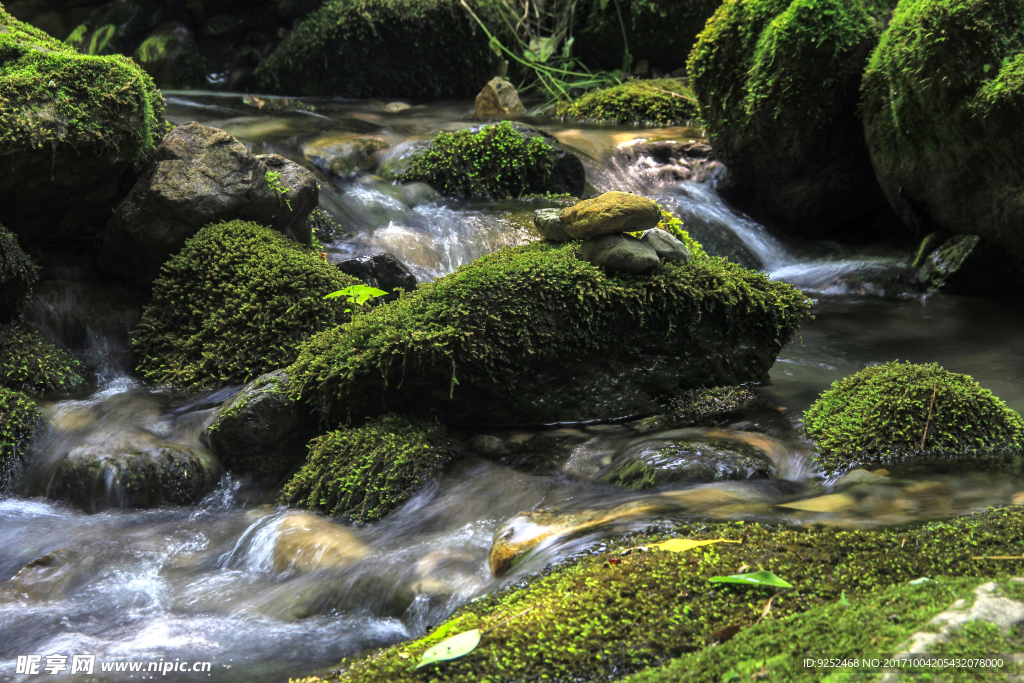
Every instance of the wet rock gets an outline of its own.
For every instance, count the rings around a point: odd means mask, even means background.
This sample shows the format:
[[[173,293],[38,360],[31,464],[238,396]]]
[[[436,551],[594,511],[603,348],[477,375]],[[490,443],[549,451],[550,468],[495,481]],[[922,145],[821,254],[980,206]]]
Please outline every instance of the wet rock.
[[[579,251],[579,259],[614,272],[621,272],[631,274],[646,274],[654,270],[660,263],[656,250],[649,244],[629,235],[621,234],[607,234],[585,240]]]
[[[105,233],[101,266],[105,272],[143,283],[151,282],[157,275],[162,264],[206,224],[237,219],[251,221],[272,227],[308,244],[310,231],[304,220],[316,205],[319,191],[311,173],[275,155],[260,160],[224,131],[191,122],[175,128],[162,142],[153,159],[123,202],[116,208]]]
[[[15,316],[20,315],[28,301],[34,285],[38,279],[38,269],[33,262],[22,250],[16,237],[0,224],[0,325],[8,324]]]
[[[398,295],[395,290],[410,292],[416,289],[417,282],[415,277],[409,269],[391,253],[381,253],[344,260],[337,263],[336,267],[343,272],[356,278],[368,285],[390,293],[382,298],[385,302],[394,300]]]
[[[365,558],[370,553],[369,549],[350,529],[308,512],[294,512],[288,514],[278,525],[274,549],[274,571],[280,573],[291,570],[307,572],[322,569],[337,569],[349,566]]]
[[[476,98],[473,116],[478,119],[491,120],[519,116],[526,114],[526,109],[523,105],[514,86],[504,78],[496,77],[489,81]]]
[[[385,106],[385,111],[388,113],[399,113],[406,110],[410,109],[412,105],[404,102],[397,101],[389,103]]]
[[[725,166],[719,161],[712,158],[712,147],[705,142],[683,142],[671,140],[649,140],[642,137],[619,145],[614,152],[614,159],[619,163],[630,168],[654,186],[676,185],[681,182],[707,183],[723,179],[726,174]]]
[[[568,241],[573,239],[566,231],[561,218],[562,209],[554,208],[537,209],[534,214],[534,224],[538,232],[545,238],[552,241],[561,242]]]
[[[836,487],[854,486],[864,484],[886,484],[890,482],[888,478],[882,475],[877,474],[864,469],[856,469],[847,473],[836,482]]]
[[[302,146],[302,151],[305,158],[326,173],[330,173],[340,177],[346,177],[361,172],[371,172],[377,167],[381,152],[389,148],[391,143],[379,136],[354,135],[330,135],[310,141]]]
[[[836,512],[848,510],[854,507],[856,502],[852,496],[844,494],[831,494],[788,503],[780,504],[779,507],[804,511],[815,512]]]
[[[180,22],[166,22],[155,29],[139,46],[134,53],[134,58],[153,78],[159,88],[190,88],[204,86],[204,61],[196,45],[195,37],[190,29]]]
[[[958,235],[941,242],[920,259],[917,276],[922,285],[930,290],[952,294],[1007,298],[1018,295],[1024,288],[1019,276],[1020,264],[1007,256],[1007,251],[976,235]],[[922,250],[929,248],[927,237]]]
[[[246,385],[237,395],[217,409],[214,419],[207,432],[211,447],[227,470],[250,476],[263,483],[273,485],[304,461],[308,442],[317,435],[317,420],[306,405],[289,397],[290,381],[286,370],[279,370],[261,376]]]
[[[735,387],[715,387],[684,390],[670,399],[663,413],[648,418],[644,418],[633,423],[634,428],[644,431],[651,431],[700,426],[705,427],[716,426],[728,420],[752,411],[763,412],[772,410],[770,405],[759,395],[745,385]]]
[[[668,261],[680,261],[688,264],[692,257],[686,246],[678,239],[666,231],[659,228],[654,228],[643,232],[640,240],[654,248],[659,258]]]
[[[661,211],[657,203],[645,197],[623,192],[607,192],[595,198],[583,201],[564,210],[561,215],[565,231],[574,239],[583,239],[596,236],[648,230],[657,226],[661,219]]]
[[[12,591],[17,596],[39,601],[50,601],[63,599],[88,579],[89,570],[95,563],[96,558],[69,548],[62,548],[48,553],[30,562],[13,577],[0,586],[0,590]]]
[[[213,488],[220,474],[220,467],[210,453],[200,448],[171,443],[140,431],[132,433],[106,434],[76,448],[60,459],[46,495],[52,499],[68,502],[92,513],[109,508],[150,508],[169,503],[183,505],[194,503]]]

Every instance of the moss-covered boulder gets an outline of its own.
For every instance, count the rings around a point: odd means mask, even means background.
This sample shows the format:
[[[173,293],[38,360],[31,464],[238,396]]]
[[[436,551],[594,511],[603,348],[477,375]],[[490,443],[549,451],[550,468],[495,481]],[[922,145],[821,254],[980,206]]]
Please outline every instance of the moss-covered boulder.
[[[145,308],[142,319],[133,336],[132,347],[142,375],[152,381],[194,388],[244,382],[291,363],[297,356],[299,344],[312,335],[331,328],[346,319],[345,306],[341,299],[324,300],[323,296],[359,282],[321,260],[313,250],[302,246],[271,229],[252,223],[234,221],[207,226],[188,241],[183,249],[165,264],[154,285],[152,302]]]
[[[663,398],[686,388],[763,380],[781,348],[809,316],[809,301],[794,288],[716,258],[695,258],[690,264],[664,263],[648,276],[608,276],[600,269],[577,258],[580,242],[560,244],[542,243],[503,249],[476,261],[350,323],[319,334],[304,345],[292,371],[297,390],[330,420],[341,421],[349,415],[377,415],[389,410],[433,413],[448,420],[508,423],[575,421],[656,412]]]
[[[310,445],[307,462],[285,487],[281,495],[281,503],[313,509],[334,517],[348,517],[359,523],[374,521],[384,516],[405,502],[451,460],[454,452],[443,428],[437,423],[388,414],[370,421],[362,426],[334,431],[320,437]]]
[[[0,325],[9,323],[14,317],[20,314],[30,295],[34,284],[38,279],[38,270],[34,263],[22,250],[16,237],[0,224]]]
[[[22,458],[29,441],[39,424],[40,413],[34,402],[26,394],[0,386],[0,493],[10,487],[20,470]]]
[[[973,462],[999,463],[1019,456],[1024,446],[1024,419],[969,376],[948,372],[936,364],[922,365],[893,362],[870,367],[834,383],[804,414],[804,430],[817,446],[816,460],[825,473],[834,474],[867,464],[939,459],[961,459]]]
[[[1024,261],[1024,197],[1019,190],[1024,183],[1024,170],[1017,161],[1024,152],[1024,133],[1018,123],[1024,118],[1024,3],[1020,0],[912,0],[900,3],[869,64],[863,82],[865,132],[877,176],[891,205],[905,222],[921,234],[941,229],[950,233],[979,235]]]
[[[878,28],[860,0],[726,0],[708,23],[689,58],[689,75],[700,105],[701,117],[711,134],[717,154],[730,170],[729,196],[754,217],[815,238],[828,235],[850,237],[839,231],[845,224],[882,206],[884,202],[873,172],[858,112],[860,81],[870,53],[878,41]]]
[[[85,56],[39,30],[16,20],[0,7],[0,155],[4,160],[4,170],[0,177],[0,220],[25,243],[37,245],[60,245],[71,239],[90,239],[100,232],[113,207],[132,184],[136,172],[151,154],[165,132],[164,103],[151,78],[130,59],[120,56]]]
[[[674,79],[656,79],[652,80],[631,81],[586,94],[575,100],[558,104],[554,107],[553,114],[563,120],[574,121],[612,123],[622,125],[652,124],[657,125],[681,125],[698,118],[698,104],[692,90],[681,81]]]
[[[51,395],[62,395],[74,392],[87,386],[86,370],[83,364],[68,352],[51,344],[38,332],[22,325],[0,327],[0,385],[34,394]]]
[[[561,148],[553,137],[537,129],[508,122],[501,123],[462,130],[453,133],[441,132],[428,145],[411,156],[396,179],[403,182],[423,181],[443,195],[467,198],[476,197],[502,198],[544,193],[580,195],[584,189],[585,169],[577,157]]]
[[[361,97],[396,97],[434,99],[446,97],[472,98],[493,74],[497,59],[488,47],[488,38],[457,0],[330,0],[302,21],[270,55],[261,61],[253,75],[258,86],[263,91],[294,95]],[[471,7],[487,19],[489,0],[473,0]]]

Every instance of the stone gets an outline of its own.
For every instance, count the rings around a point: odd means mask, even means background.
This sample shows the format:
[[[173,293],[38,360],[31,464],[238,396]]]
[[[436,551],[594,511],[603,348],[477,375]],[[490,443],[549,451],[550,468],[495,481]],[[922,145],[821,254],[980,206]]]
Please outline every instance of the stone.
[[[793,502],[780,504],[779,507],[803,511],[818,512],[837,512],[847,510],[853,508],[856,503],[854,498],[846,494],[830,494]]]
[[[221,130],[190,122],[176,128],[165,137],[153,158],[125,199],[116,208],[105,231],[101,267],[108,274],[147,284],[156,278],[162,265],[205,225],[238,219],[270,226],[308,244],[309,232],[303,221],[318,203],[319,191],[312,173],[276,155],[255,158],[238,140]]]
[[[668,232],[659,228],[654,228],[646,231],[640,237],[640,241],[654,248],[659,258],[668,261],[680,261],[684,263],[690,263],[691,255],[685,244]]]
[[[653,247],[630,235],[611,234],[602,235],[585,240],[579,251],[579,259],[614,272],[621,272],[631,274],[646,274],[657,268],[660,262],[657,253]]]
[[[343,272],[356,278],[368,285],[389,292],[387,296],[381,298],[385,303],[396,299],[398,295],[394,290],[409,292],[416,290],[417,282],[415,277],[405,264],[392,254],[388,253],[379,253],[348,259],[337,263],[336,267]]]
[[[627,232],[638,232],[653,228],[661,221],[661,210],[657,203],[648,198],[628,193],[613,191],[579,203],[562,211],[561,216],[566,232],[574,239],[584,239],[590,237]]]
[[[858,468],[850,471],[837,481],[835,485],[837,487],[852,486],[866,484],[888,484],[892,482],[885,476],[874,473],[862,468]]]
[[[0,585],[0,588],[11,591],[16,595],[38,601],[62,600],[74,589],[87,580],[89,571],[96,563],[96,556],[86,555],[68,548],[59,548],[37,558],[23,567],[12,578]]]
[[[385,107],[385,112],[390,113],[399,113],[408,110],[413,106],[403,102],[397,101],[388,103]]]
[[[207,431],[207,436],[212,449],[226,469],[239,474],[252,476],[261,483],[274,485],[304,461],[307,443],[317,435],[317,420],[305,404],[294,400],[289,395],[289,377],[286,370],[279,370],[261,376],[250,382],[236,395],[217,409],[213,421]]]
[[[346,135],[331,135],[315,139],[303,145],[302,150],[304,157],[323,171],[341,177],[346,177],[362,172],[371,172],[377,167],[381,152],[390,148],[390,143],[382,137],[376,136],[344,134]]]
[[[534,225],[541,236],[551,241],[562,242],[568,241],[573,238],[566,232],[561,217],[562,209],[554,208],[537,209],[534,214]]]
[[[917,278],[927,290],[951,294],[1008,298],[1017,296],[1024,288],[1019,277],[1020,263],[1007,256],[1006,250],[977,235],[956,235],[942,242],[923,257],[917,271]],[[922,251],[927,250],[930,235],[924,239]]]
[[[501,77],[495,77],[488,82],[476,98],[473,116],[478,119],[491,120],[520,116],[526,114],[526,109],[522,103],[514,86],[507,80]]]
[[[274,570],[278,573],[294,570],[306,572],[322,569],[335,569],[347,567],[365,558],[370,552],[368,547],[348,528],[307,512],[290,512],[278,524],[274,547]]]

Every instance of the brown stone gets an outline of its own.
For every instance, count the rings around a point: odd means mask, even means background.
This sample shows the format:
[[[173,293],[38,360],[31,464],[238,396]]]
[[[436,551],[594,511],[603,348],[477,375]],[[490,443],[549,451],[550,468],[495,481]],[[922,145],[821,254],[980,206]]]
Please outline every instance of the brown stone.
[[[474,113],[474,118],[490,120],[526,115],[526,110],[520,99],[514,86],[508,81],[500,77],[494,77],[476,97]]]

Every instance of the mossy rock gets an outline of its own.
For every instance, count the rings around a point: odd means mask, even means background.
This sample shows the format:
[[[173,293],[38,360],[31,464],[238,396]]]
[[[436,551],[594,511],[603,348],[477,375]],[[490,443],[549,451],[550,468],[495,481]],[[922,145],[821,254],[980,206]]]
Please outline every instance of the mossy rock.
[[[122,56],[86,56],[31,26],[18,21],[0,7],[0,153],[4,160],[4,171],[0,178],[0,220],[26,244],[63,246],[67,239],[90,239],[100,232],[111,210],[129,188],[135,174],[155,148],[166,130],[163,118],[164,102],[150,77],[131,60]]]
[[[291,363],[296,357],[300,343],[317,333],[334,327],[347,318],[345,303],[339,298],[324,301],[324,296],[359,282],[320,259],[312,249],[301,246],[270,228],[240,220],[207,226],[187,241],[185,247],[164,265],[154,285],[152,302],[145,307],[142,319],[133,335],[132,346],[142,376],[151,381],[192,388],[203,388],[244,382]]]
[[[342,326],[320,333],[304,345],[291,371],[297,391],[331,421],[392,411],[431,413],[450,421],[516,423],[577,421],[657,412],[664,398],[683,389],[763,380],[779,352],[809,315],[809,301],[796,289],[717,258],[694,258],[691,264],[663,263],[649,276],[607,276],[602,270],[577,258],[580,242],[557,244],[539,242],[520,247],[504,248]]]
[[[863,80],[865,132],[878,179],[891,205],[907,225],[922,234],[942,229],[950,233],[979,235],[1016,257],[1024,261],[1024,198],[1019,191],[1024,182],[1024,170],[1016,161],[1024,152],[1024,133],[1019,124],[1024,116],[1024,3],[1020,0],[912,0],[900,3],[869,64]]]
[[[25,450],[39,423],[41,415],[35,403],[24,393],[0,386],[0,492],[7,490],[15,480],[20,469]]]
[[[1018,458],[1024,446],[1024,419],[969,376],[948,372],[936,364],[922,365],[893,362],[869,367],[834,383],[804,414],[804,431],[817,445],[816,461],[825,473],[834,474],[872,463],[895,463],[916,460],[950,459],[984,463],[999,463]]]
[[[168,22],[161,25],[142,41],[133,54],[134,59],[153,77],[155,83],[162,88],[198,88],[205,84],[206,63],[195,42],[195,38],[187,26],[178,22]]]
[[[348,517],[359,523],[378,520],[405,502],[444,467],[453,458],[453,446],[446,438],[444,428],[436,423],[389,414],[369,421],[362,426],[334,431],[318,438],[310,446],[306,463],[285,487],[281,495],[281,503],[313,509],[335,517]]]
[[[684,124],[698,118],[698,105],[692,90],[681,81],[673,79],[631,81],[590,93],[570,102],[559,103],[554,109],[554,114],[564,120],[573,121],[611,123],[622,125],[648,124],[653,125],[669,125]]]
[[[489,48],[487,37],[457,0],[331,0],[303,20],[255,70],[254,79],[261,90],[280,94],[343,97],[472,98],[493,74],[497,59]],[[474,11],[490,24],[488,6],[491,0],[475,0],[472,4]]]
[[[65,395],[87,387],[86,370],[83,364],[70,353],[51,344],[37,331],[21,325],[0,327],[0,385],[30,393],[44,395]]]
[[[688,652],[708,652],[726,627],[748,628],[760,621],[763,607],[774,594],[769,620],[781,622],[788,617],[838,603],[844,595],[854,605],[865,595],[923,577],[994,577],[1008,570],[1005,563],[975,561],[973,556],[1017,555],[1024,540],[1024,508],[1012,507],[918,527],[876,531],[798,530],[756,523],[691,524],[678,527],[669,536],[740,541],[701,547],[681,554],[656,550],[621,554],[624,549],[665,540],[663,533],[633,535],[609,543],[605,551],[576,558],[530,579],[466,605],[431,634],[389,647],[369,657],[343,661],[335,672],[304,680],[337,683],[400,683],[436,680],[448,683],[476,683],[483,680],[545,680],[554,683],[615,680],[645,668],[661,665]],[[415,669],[425,650],[452,635],[475,628],[486,629],[514,616],[516,620],[486,635],[473,653],[433,668]],[[779,594],[773,589],[708,583],[710,577],[735,574],[744,565],[748,571],[771,571],[795,587]]]
[[[31,259],[22,250],[16,237],[0,224],[0,325],[7,323],[20,314],[28,300],[33,286],[38,279],[38,269]]]
[[[424,148],[415,153],[396,177],[401,182],[425,182],[441,194],[465,198],[503,198],[545,193],[579,195],[584,191],[585,170],[579,159],[559,146],[554,138],[540,130],[505,121],[501,123],[439,134]]]
[[[689,77],[700,104],[700,115],[711,134],[717,155],[731,170],[727,195],[754,217],[809,237],[844,236],[840,230],[850,221],[878,209],[884,201],[874,176],[858,112],[860,80],[870,53],[878,41],[879,29],[861,0],[726,0],[708,23],[689,58]]]
[[[658,415],[639,420],[632,424],[645,431],[654,431],[693,426],[714,426],[731,417],[750,411],[759,411],[768,408],[768,403],[748,386],[704,388],[689,389],[670,399],[664,411]]]

